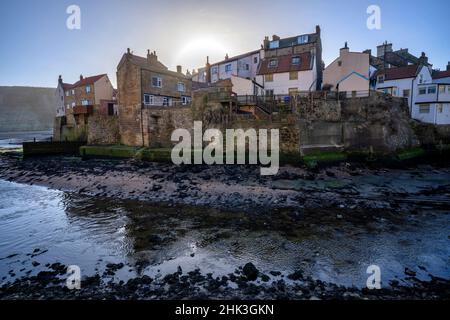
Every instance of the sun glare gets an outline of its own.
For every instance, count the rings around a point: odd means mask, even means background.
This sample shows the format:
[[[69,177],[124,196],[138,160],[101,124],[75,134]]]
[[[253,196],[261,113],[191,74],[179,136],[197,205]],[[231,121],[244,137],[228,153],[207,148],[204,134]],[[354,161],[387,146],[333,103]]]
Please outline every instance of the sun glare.
[[[206,60],[206,56],[209,56],[211,61],[219,60],[224,58],[225,54],[232,50],[231,48],[227,48],[218,40],[211,36],[199,36],[187,41],[186,45],[179,51],[176,57],[177,63],[180,63],[191,68],[196,68],[204,66]]]

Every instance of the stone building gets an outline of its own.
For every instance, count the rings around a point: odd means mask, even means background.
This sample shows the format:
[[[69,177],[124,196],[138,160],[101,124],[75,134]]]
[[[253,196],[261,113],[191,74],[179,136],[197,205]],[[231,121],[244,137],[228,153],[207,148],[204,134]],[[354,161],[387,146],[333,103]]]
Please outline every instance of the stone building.
[[[97,76],[84,77],[80,74],[80,80],[73,84],[64,83],[61,76],[59,76],[58,85],[56,92],[57,98],[57,106],[55,123],[54,128],[54,140],[87,140],[87,127],[89,119],[94,113],[102,113],[102,106],[106,105],[109,110],[114,110],[115,101],[114,93],[114,89],[107,75],[102,74]],[[113,111],[108,114],[115,115]]]
[[[266,91],[266,95],[281,94],[286,95],[301,91],[313,91],[321,89],[323,73],[321,34],[320,26],[316,26],[316,32],[311,34],[306,34],[282,39],[274,34],[271,41],[268,37],[265,37],[260,55],[261,59],[256,80],[259,84],[263,85]]]
[[[158,133],[160,125],[169,125],[166,123],[162,123],[161,114],[175,114],[176,110],[188,108],[191,102],[192,80],[182,72],[182,67],[178,66],[176,72],[170,70],[158,60],[156,53],[148,51],[147,57],[134,56],[129,48],[120,61],[117,67],[118,100],[119,110],[119,123],[121,143],[126,145],[137,146],[158,146]],[[174,111],[155,113],[156,111],[165,109]]]

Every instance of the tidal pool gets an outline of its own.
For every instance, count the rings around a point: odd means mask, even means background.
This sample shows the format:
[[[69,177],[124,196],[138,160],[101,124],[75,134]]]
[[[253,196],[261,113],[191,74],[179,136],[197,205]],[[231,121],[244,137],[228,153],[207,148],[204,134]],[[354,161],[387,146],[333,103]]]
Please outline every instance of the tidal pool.
[[[37,186],[18,184],[0,180],[0,278],[2,284],[23,276],[32,275],[47,269],[45,265],[57,262],[80,266],[82,275],[102,274],[108,263],[123,263],[124,267],[111,276],[114,281],[123,280],[145,274],[156,278],[176,271],[179,266],[186,272],[199,268],[203,274],[225,275],[248,262],[254,263],[261,272],[280,271],[284,276],[299,269],[316,279],[347,286],[365,287],[367,278],[367,267],[374,264],[380,266],[383,285],[387,286],[390,280],[405,281],[405,267],[416,272],[418,278],[426,280],[430,275],[450,278],[450,210],[427,208],[415,208],[414,212],[395,213],[386,211],[368,212],[362,210],[278,210],[270,212],[227,212],[205,207],[193,207],[158,205],[142,202],[83,196]]]

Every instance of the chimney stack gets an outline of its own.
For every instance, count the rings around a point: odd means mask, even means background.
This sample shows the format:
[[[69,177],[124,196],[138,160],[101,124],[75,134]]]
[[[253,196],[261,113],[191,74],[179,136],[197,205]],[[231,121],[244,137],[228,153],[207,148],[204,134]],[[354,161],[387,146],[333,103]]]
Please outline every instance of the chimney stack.
[[[316,34],[320,35],[321,33],[321,29],[319,25],[316,25]]]
[[[371,55],[371,51],[372,53],[371,49],[367,49],[363,51],[363,53],[368,54],[369,54],[370,57]]]
[[[267,36],[265,36],[263,43],[263,47],[264,49],[268,49],[269,47],[269,42],[270,44],[269,37]]]
[[[147,59],[150,64],[157,62],[158,59],[157,58],[156,51],[151,52],[148,48],[147,55]]]
[[[83,75],[80,75],[80,81],[83,80]]]
[[[344,47],[340,49],[340,53],[342,56],[342,53],[346,52],[348,53],[349,51],[348,44],[346,41]]]
[[[131,53],[130,48],[127,48],[127,54],[130,54]]]
[[[427,65],[428,63],[428,58],[425,53],[426,52],[422,52],[422,53],[419,59],[419,64],[423,65]]]
[[[205,75],[206,73],[205,80],[207,84],[211,83],[211,66],[209,62],[209,56],[207,56],[207,59],[205,69]]]
[[[447,71],[450,71],[450,61],[449,61],[446,68]]]
[[[280,37],[276,35],[273,35],[272,37],[272,41],[275,41],[280,40]]]
[[[387,41],[381,45],[377,46],[377,57],[380,58],[384,57],[385,53],[391,52],[393,51],[392,47],[392,43],[387,43]]]
[[[177,73],[180,73],[181,75],[182,71],[182,66],[181,65],[177,65],[176,70],[177,68]]]
[[[228,60],[229,59],[228,52],[225,56],[225,60]]]
[[[61,74],[60,76],[59,74],[58,83],[62,85],[63,82]]]

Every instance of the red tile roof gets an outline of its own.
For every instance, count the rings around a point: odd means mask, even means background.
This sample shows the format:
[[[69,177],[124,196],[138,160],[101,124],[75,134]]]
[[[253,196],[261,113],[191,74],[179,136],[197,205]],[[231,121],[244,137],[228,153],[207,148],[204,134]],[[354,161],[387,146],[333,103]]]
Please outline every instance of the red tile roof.
[[[269,58],[262,60],[258,71],[258,75],[262,75],[276,73],[281,73],[293,71],[304,71],[312,69],[311,56],[312,55],[308,52],[304,53],[287,55],[277,57]],[[301,57],[300,58],[300,64],[291,64],[292,58],[297,56]],[[274,59],[278,59],[277,67],[269,67],[269,62]]]
[[[417,74],[419,66],[420,65],[409,65],[407,66],[402,67],[390,68],[386,69],[377,71],[374,76],[383,75],[384,73],[385,77],[385,81],[388,80],[392,80],[410,78],[415,78]]]
[[[433,74],[433,79],[438,79],[450,77],[450,70],[445,70],[447,71],[438,71],[434,73]]]
[[[86,77],[80,80],[73,84],[69,84],[65,83],[63,85],[64,90],[73,89],[79,87],[88,85],[92,85],[103,77],[108,75],[106,74],[103,74],[94,76],[88,77]]]

